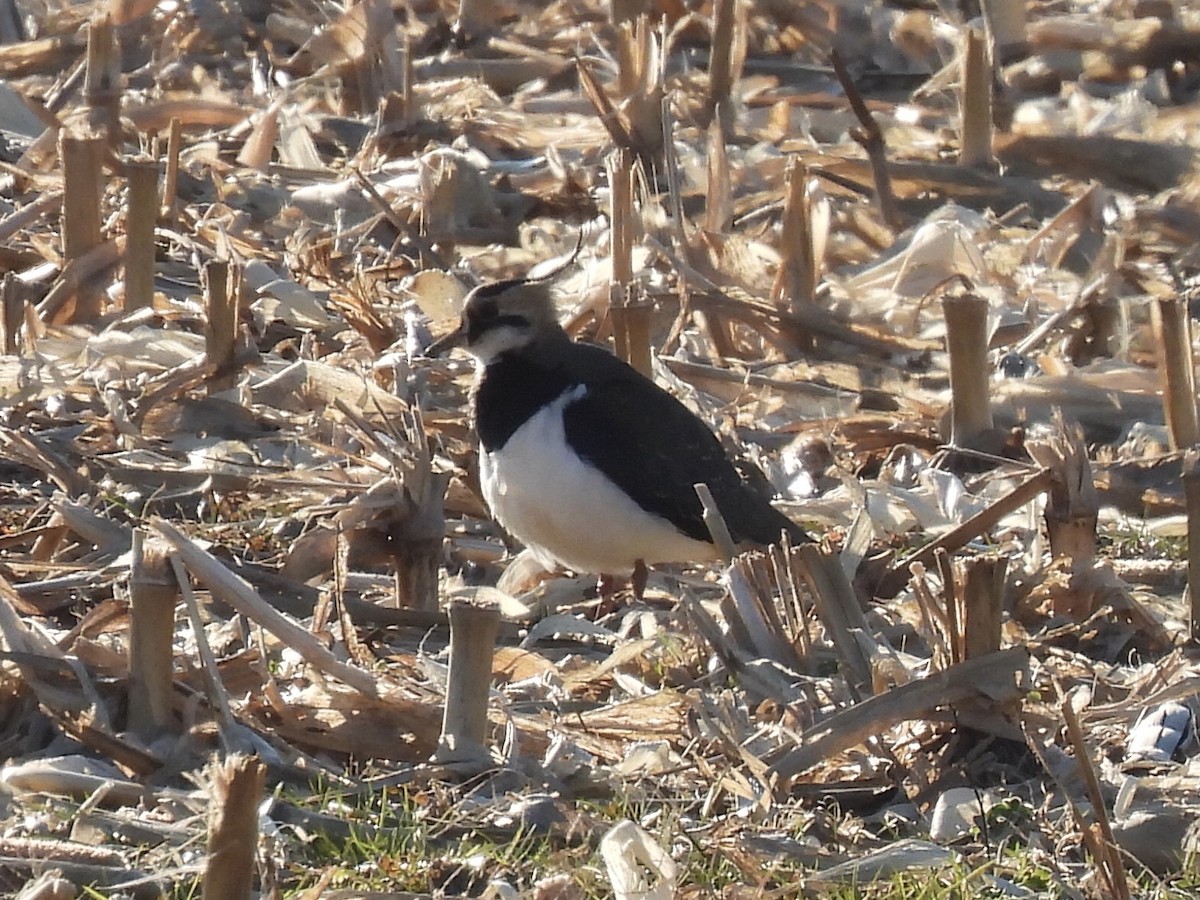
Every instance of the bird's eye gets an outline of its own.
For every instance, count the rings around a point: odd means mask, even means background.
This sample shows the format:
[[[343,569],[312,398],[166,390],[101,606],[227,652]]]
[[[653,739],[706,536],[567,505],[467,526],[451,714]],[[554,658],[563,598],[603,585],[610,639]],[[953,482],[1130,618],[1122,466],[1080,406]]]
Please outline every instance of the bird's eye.
[[[495,319],[498,315],[498,304],[495,298],[489,297],[479,297],[475,308],[478,318],[485,321]]]

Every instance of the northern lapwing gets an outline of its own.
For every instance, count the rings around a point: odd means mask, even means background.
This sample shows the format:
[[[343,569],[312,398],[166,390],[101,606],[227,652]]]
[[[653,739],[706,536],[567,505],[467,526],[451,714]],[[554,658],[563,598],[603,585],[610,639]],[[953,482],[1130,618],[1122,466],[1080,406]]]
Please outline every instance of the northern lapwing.
[[[499,524],[527,546],[542,565],[599,575],[602,594],[615,576],[631,576],[635,595],[640,597],[646,581],[646,564],[707,561],[720,556],[708,532],[694,484],[706,483],[737,545],[778,543],[785,531],[794,543],[812,539],[743,480],[712,430],[676,398],[604,348],[573,341],[558,322],[548,277],[483,283],[466,297],[458,328],[429,346],[431,357],[460,346],[476,359],[476,376],[471,394],[472,419],[480,444],[480,482],[486,503]]]

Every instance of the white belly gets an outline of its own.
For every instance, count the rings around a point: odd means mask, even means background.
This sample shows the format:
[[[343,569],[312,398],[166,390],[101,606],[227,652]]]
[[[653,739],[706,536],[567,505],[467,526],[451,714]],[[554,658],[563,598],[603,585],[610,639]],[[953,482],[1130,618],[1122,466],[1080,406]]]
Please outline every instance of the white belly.
[[[580,385],[526,421],[499,451],[481,453],[480,477],[485,500],[501,525],[530,548],[544,565],[552,566],[556,563],[579,573],[630,574],[639,559],[647,563],[697,561],[715,558],[713,545],[689,538],[664,519],[646,512],[596,469],[570,451],[565,441],[562,413],[565,406],[582,396],[585,389]]]

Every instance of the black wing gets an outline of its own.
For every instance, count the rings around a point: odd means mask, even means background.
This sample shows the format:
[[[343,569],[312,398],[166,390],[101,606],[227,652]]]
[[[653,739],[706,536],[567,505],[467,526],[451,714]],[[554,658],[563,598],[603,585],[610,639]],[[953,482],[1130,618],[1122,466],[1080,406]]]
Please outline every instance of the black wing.
[[[775,543],[785,529],[797,541],[809,540],[806,533],[745,484],[713,432],[677,399],[604,350],[589,347],[591,370],[582,380],[587,392],[564,410],[565,437],[581,455],[640,503],[643,508],[672,522],[686,535],[698,540],[711,540],[703,520],[703,510],[692,484],[706,482],[736,542]]]

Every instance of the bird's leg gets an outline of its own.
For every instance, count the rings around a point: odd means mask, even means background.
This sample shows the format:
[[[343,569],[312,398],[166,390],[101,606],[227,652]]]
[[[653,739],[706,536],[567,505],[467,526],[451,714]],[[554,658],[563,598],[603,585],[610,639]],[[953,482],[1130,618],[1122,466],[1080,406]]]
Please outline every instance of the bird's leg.
[[[594,615],[597,620],[615,611],[618,607],[615,597],[619,580],[616,576],[605,574],[599,574],[597,581],[598,602]]]
[[[617,610],[620,606],[616,601],[617,588],[622,580],[616,576],[605,574],[599,574],[597,581],[598,604],[595,617],[599,618]],[[648,570],[643,560],[639,559],[635,562],[635,566],[629,580],[630,586],[634,596],[638,601],[642,601],[648,578]]]
[[[631,586],[635,597],[639,602],[642,601],[648,578],[648,570],[643,560],[636,560],[634,570],[631,576]]]
[[[615,576],[607,574],[600,574],[597,579],[597,589],[598,597],[602,605],[608,604],[616,592],[618,580]]]

